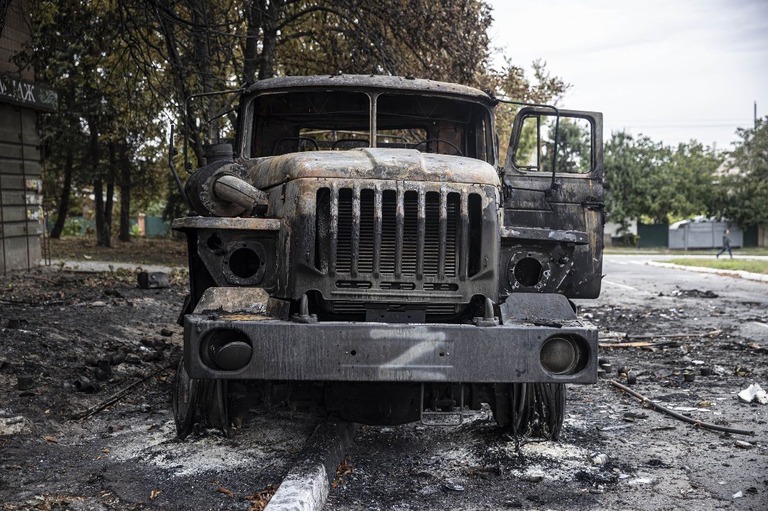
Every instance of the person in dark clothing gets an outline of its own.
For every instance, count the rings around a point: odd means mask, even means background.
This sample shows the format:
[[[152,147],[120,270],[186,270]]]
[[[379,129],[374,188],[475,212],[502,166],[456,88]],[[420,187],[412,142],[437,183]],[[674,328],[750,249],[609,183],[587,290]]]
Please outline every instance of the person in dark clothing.
[[[720,251],[716,255],[717,258],[727,250],[731,258],[733,258],[732,250],[730,244],[731,244],[731,240],[729,236],[729,231],[730,230],[726,229],[723,235],[722,242],[722,247]]]

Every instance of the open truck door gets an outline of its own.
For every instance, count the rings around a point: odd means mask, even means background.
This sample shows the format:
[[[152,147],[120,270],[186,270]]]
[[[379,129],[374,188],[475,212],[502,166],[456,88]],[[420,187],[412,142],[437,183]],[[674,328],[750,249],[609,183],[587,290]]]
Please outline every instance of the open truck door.
[[[515,119],[503,172],[503,214],[501,271],[506,274],[506,279],[501,279],[501,295],[519,292],[559,293],[571,298],[595,298],[599,295],[602,273],[604,209],[602,129],[602,113],[562,110],[551,106],[535,105],[521,108]]]

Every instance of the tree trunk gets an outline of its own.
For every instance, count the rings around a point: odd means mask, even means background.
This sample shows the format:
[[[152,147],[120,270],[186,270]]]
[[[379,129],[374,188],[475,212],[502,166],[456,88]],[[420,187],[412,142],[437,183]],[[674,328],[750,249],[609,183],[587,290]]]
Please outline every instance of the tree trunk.
[[[106,184],[107,182],[106,197],[104,208],[104,212],[105,228],[104,233],[106,244],[102,246],[111,247],[111,232],[113,212],[115,181],[116,153],[114,143],[109,143],[109,163]]]
[[[130,241],[130,209],[131,187],[131,173],[128,142],[122,141],[119,147],[118,167],[120,172],[120,216],[119,239],[125,242]]]
[[[103,179],[99,176],[94,178],[93,188],[94,192],[94,210],[96,230],[96,242],[97,246],[104,246],[109,247],[110,243],[109,236],[105,236],[106,225],[104,215],[104,186]]]
[[[268,7],[268,15],[262,18],[263,37],[262,50],[259,73],[258,77],[260,80],[273,77],[275,73],[274,69],[275,65],[275,56],[277,40],[277,18],[279,10],[282,6],[281,2],[275,1],[270,1]]]
[[[57,210],[57,220],[49,236],[54,239],[59,239],[62,234],[68,213],[73,172],[73,147],[69,145],[66,151],[64,170],[64,180],[62,185],[62,189]]]
[[[256,79],[256,71],[260,68],[259,41],[259,37],[263,22],[264,15],[266,12],[266,4],[264,0],[252,0],[246,4],[246,19],[247,23],[246,32],[246,39],[243,58],[244,62],[243,73],[245,82],[249,82]]]
[[[89,119],[88,122],[90,133],[88,151],[93,182],[94,198],[94,210],[95,216],[97,245],[107,247],[111,246],[110,226],[106,221],[104,203],[104,184],[100,169],[99,161],[100,157],[99,152],[99,138],[97,128],[97,124],[94,119]]]

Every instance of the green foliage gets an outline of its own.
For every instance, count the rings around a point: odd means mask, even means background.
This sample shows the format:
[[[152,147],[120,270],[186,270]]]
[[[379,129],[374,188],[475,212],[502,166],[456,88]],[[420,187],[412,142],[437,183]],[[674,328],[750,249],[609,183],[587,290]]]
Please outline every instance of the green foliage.
[[[656,223],[668,223],[675,218],[688,218],[708,212],[708,201],[712,194],[712,177],[720,162],[714,151],[695,141],[680,145],[675,149],[653,141],[649,137],[641,136],[636,139],[625,132],[613,133],[605,146],[606,206],[610,220],[624,225],[631,219],[647,218]]]
[[[493,91],[498,97],[516,101],[538,104],[547,104],[554,101],[565,93],[570,86],[557,77],[553,77],[546,68],[546,64],[542,60],[533,61],[533,79],[528,78],[522,68],[514,65],[508,58],[501,71],[489,70],[479,85],[486,90]],[[513,123],[519,107],[508,103],[499,103],[496,108],[496,127],[499,138],[499,162],[503,166],[506,161]],[[536,145],[536,131],[527,130],[522,133],[520,145],[524,155],[526,151],[533,155]]]
[[[162,200],[169,218],[186,212],[175,185],[166,186],[168,171],[164,124],[175,121],[177,135],[183,133],[185,101],[190,94],[237,88],[247,81],[281,75],[349,73],[407,75],[474,85],[510,98],[542,104],[560,96],[568,86],[550,74],[542,62],[534,62],[533,78],[509,62],[501,71],[489,70],[489,27],[492,21],[490,8],[484,0],[455,0],[371,2],[364,0],[127,0],[28,0],[34,34],[29,45],[14,61],[21,67],[35,66],[40,80],[59,90],[60,109],[43,123],[46,159],[45,196],[66,214],[70,197],[76,204],[97,196],[96,215],[99,222],[111,223],[113,194],[121,196],[120,210],[137,211]],[[201,161],[203,140],[223,135],[206,122],[222,109],[225,99],[205,97],[190,105],[192,119],[203,119],[188,125],[191,162]],[[509,105],[500,106],[498,124],[504,152],[516,109]]]
[[[728,218],[743,226],[752,225],[768,224],[768,117],[759,121],[753,129],[738,129],[741,140],[724,165],[725,173],[719,176],[717,186],[710,202],[711,210],[714,214]]]

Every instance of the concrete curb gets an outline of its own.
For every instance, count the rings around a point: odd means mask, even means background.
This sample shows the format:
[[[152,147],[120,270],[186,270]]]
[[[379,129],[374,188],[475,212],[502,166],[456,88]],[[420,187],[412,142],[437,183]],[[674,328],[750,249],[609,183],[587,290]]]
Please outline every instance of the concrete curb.
[[[328,496],[331,482],[335,477],[337,467],[343,460],[347,450],[353,439],[357,428],[356,424],[340,421],[328,421],[319,425],[307,441],[297,461],[291,469],[265,508],[265,511],[321,511]]]
[[[738,277],[743,279],[768,283],[768,275],[759,274],[736,270],[727,270],[703,267],[689,266],[680,265],[669,263],[654,261],[648,261],[646,264],[653,266],[685,270],[694,272],[705,273]]]

